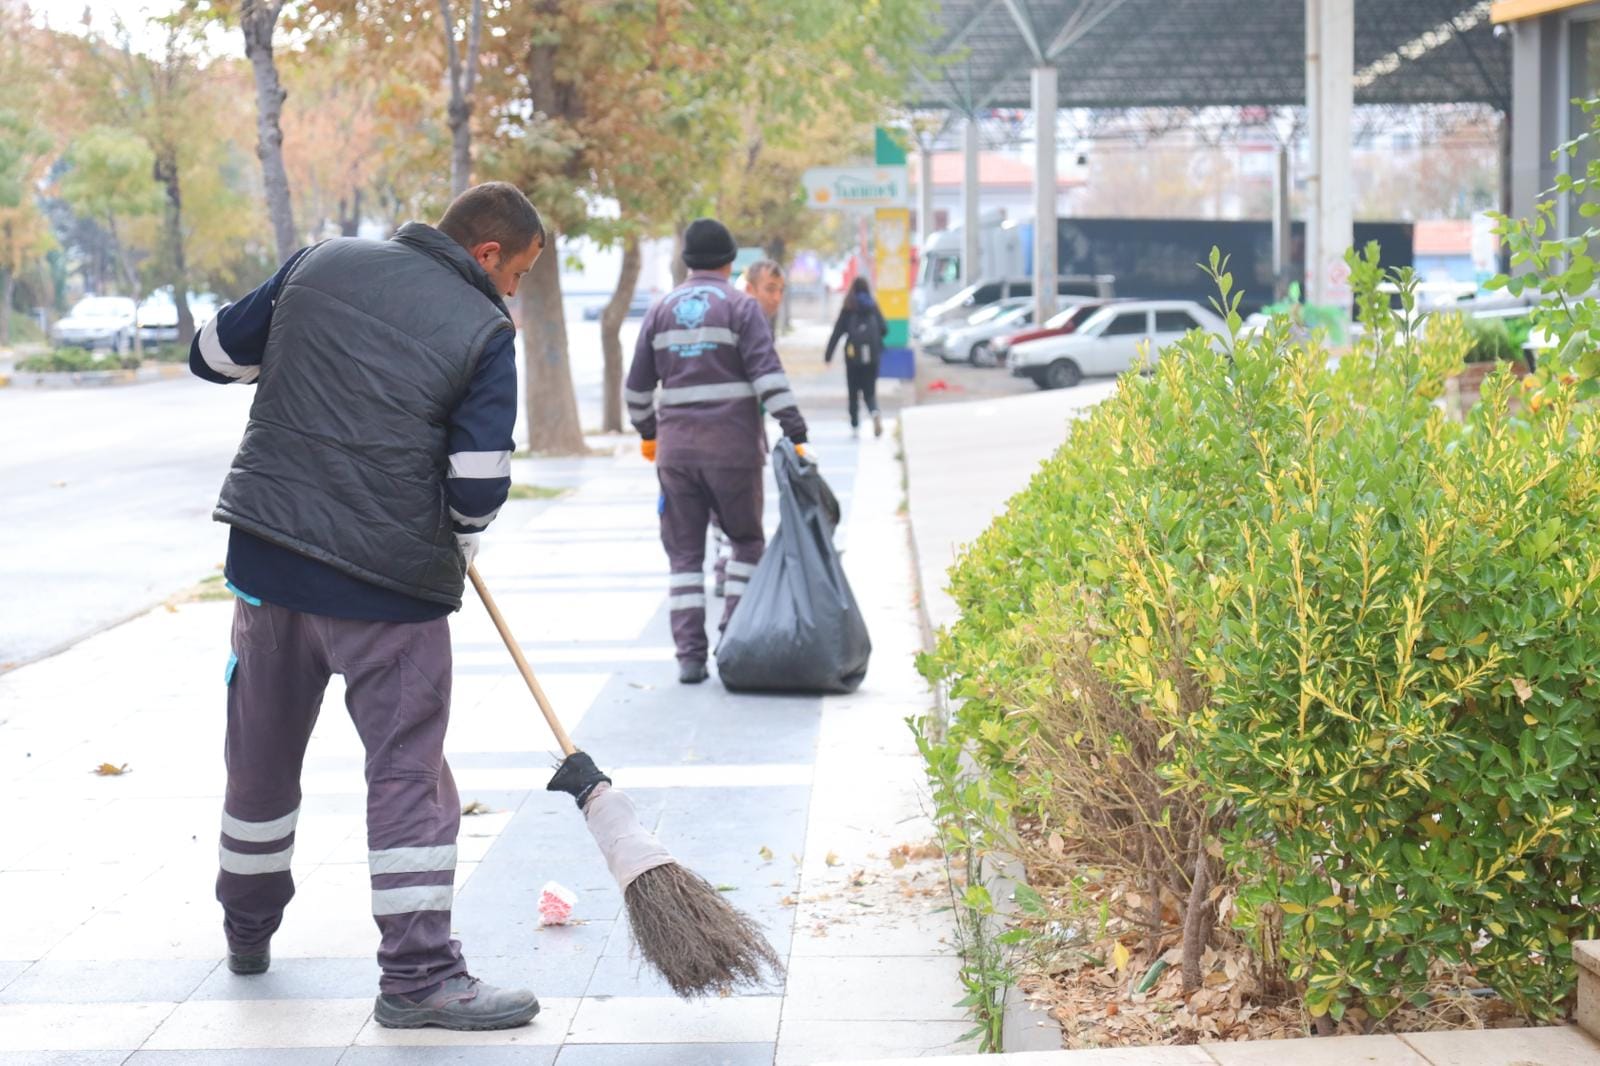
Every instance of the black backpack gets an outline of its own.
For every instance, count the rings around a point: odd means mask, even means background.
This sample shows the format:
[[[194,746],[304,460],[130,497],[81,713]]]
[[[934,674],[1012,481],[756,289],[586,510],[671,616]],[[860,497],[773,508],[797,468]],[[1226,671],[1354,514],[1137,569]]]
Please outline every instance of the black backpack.
[[[859,357],[868,356],[879,337],[876,318],[869,309],[853,310],[847,332],[848,345],[855,350],[853,354]]]

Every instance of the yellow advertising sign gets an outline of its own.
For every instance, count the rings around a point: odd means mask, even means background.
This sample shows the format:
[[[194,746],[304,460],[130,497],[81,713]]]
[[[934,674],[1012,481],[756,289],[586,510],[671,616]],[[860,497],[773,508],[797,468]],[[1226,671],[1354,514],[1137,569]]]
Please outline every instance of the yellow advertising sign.
[[[874,213],[874,272],[879,306],[886,319],[904,319],[909,317],[909,294],[911,286],[910,263],[910,211],[906,208],[877,208]]]

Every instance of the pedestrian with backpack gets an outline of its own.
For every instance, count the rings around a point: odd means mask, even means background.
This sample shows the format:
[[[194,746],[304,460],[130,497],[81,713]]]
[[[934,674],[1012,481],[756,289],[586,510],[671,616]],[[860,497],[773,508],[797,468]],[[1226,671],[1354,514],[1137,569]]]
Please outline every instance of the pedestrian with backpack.
[[[886,322],[871,292],[866,278],[858,275],[852,282],[825,350],[825,362],[831,362],[837,344],[843,338],[848,391],[848,408],[853,435],[858,435],[860,406],[863,400],[872,419],[875,436],[882,436],[883,424],[876,397],[876,386],[884,343],[888,330]]]

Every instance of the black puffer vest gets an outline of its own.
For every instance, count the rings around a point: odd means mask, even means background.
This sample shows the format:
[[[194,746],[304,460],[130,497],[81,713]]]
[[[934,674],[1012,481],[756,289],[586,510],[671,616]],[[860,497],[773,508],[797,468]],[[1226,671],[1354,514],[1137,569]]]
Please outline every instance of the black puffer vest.
[[[463,397],[484,345],[494,334],[514,327],[489,277],[458,243],[428,225],[408,223],[390,240],[335,239],[313,247],[293,268],[279,291],[248,424],[213,517],[263,539],[325,563],[364,581],[429,601],[460,607],[465,577],[445,499],[448,415]]]

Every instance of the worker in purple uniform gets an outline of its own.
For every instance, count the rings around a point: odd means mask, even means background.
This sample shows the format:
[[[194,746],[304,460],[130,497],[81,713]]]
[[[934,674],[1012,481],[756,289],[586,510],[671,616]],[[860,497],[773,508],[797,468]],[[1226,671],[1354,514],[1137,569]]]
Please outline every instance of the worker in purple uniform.
[[[389,240],[332,239],[296,253],[269,281],[221,311],[194,339],[189,365],[202,380],[255,385],[251,414],[213,516],[231,526],[225,575],[236,599],[227,672],[226,783],[216,893],[223,907],[228,969],[244,977],[270,968],[270,943],[296,887],[290,871],[301,798],[301,766],[331,674],[344,676],[346,706],[364,747],[372,913],[380,935],[377,1023],[395,1028],[503,1029],[527,1024],[540,1008],[532,992],[491,987],[470,975],[451,921],[461,803],[443,749],[450,708],[452,661],[448,615],[461,606],[465,575],[484,531],[507,497],[517,396],[514,329],[505,303],[547,244],[540,216],[518,188],[494,181],[466,190],[434,226],[408,222]]]
[[[692,272],[686,280],[649,310],[642,326],[624,392],[632,421],[642,435],[641,454],[658,464],[661,538],[669,560],[670,616],[682,683],[695,684],[705,680],[708,648],[704,567],[707,523],[713,516],[731,543],[721,627],[727,624],[764,549],[763,476],[766,454],[761,410],[774,416],[791,442],[803,447],[807,428],[777,355],[766,314],[756,300],[728,283],[737,248],[727,227],[713,219],[698,219],[685,230],[683,259]]]

